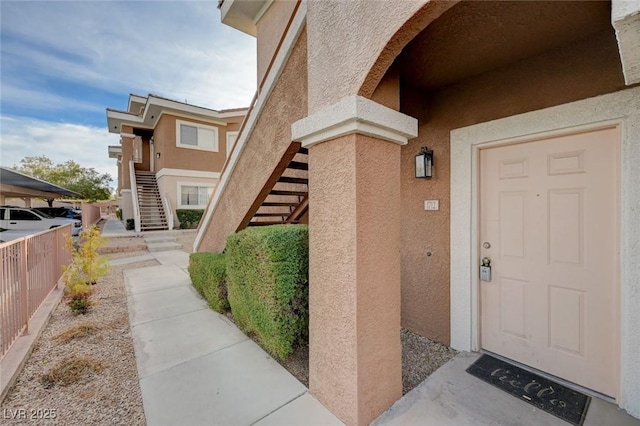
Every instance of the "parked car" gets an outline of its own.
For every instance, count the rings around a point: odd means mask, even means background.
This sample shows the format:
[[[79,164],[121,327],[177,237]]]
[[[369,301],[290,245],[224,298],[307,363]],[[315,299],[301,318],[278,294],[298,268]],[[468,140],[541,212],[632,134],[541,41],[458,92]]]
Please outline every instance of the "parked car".
[[[10,241],[27,236],[28,236],[41,231],[33,230],[11,230],[0,228],[0,243],[2,243]]]
[[[76,219],[80,220],[82,219],[81,214],[78,210],[67,207],[38,207],[32,209],[46,214],[53,217],[64,217],[72,219]]]
[[[11,230],[31,230],[40,231],[72,223],[72,235],[77,236],[82,228],[82,222],[76,219],[62,218],[55,218],[39,211],[25,208],[10,206],[2,206],[0,209],[0,228]]]

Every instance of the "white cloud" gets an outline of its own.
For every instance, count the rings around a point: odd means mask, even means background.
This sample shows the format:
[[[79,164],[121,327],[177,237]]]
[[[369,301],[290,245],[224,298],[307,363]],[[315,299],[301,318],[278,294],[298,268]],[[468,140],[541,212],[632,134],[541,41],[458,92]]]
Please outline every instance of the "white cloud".
[[[20,160],[27,156],[35,156],[44,155],[48,157],[55,163],[60,163],[72,160],[87,168],[94,168],[101,173],[109,173],[114,179],[112,186],[117,186],[117,171],[116,160],[108,158],[108,145],[119,145],[119,136],[108,133],[106,126],[102,128],[66,123],[56,123],[21,117],[0,116],[0,123],[2,130],[1,161],[3,166],[8,167],[18,164]]]
[[[144,94],[153,93],[216,109],[247,106],[255,91],[256,56],[254,39],[222,24],[215,2],[25,2],[2,2],[2,33],[11,37],[3,37],[3,85],[13,85],[19,88],[24,84],[24,72],[11,74],[12,69],[19,70],[29,67],[33,74],[27,77],[41,80],[60,79],[122,95],[124,105],[129,92]]]

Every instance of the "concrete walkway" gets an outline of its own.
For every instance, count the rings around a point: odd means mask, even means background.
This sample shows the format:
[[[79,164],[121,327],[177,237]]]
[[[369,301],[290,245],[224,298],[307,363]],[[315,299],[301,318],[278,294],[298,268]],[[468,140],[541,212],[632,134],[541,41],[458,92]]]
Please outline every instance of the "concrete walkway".
[[[313,397],[304,386],[226,318],[212,311],[193,289],[187,272],[188,254],[182,251],[163,251],[149,254],[162,265],[124,271],[128,300],[128,305],[145,414],[148,425],[174,425],[178,424],[199,425],[338,425],[343,424]]]
[[[417,387],[400,399],[373,423],[374,426],[411,426],[415,425],[434,426],[489,426],[502,425],[525,426],[568,426],[568,423],[517,398],[469,374],[465,370],[481,355],[478,353],[461,353],[436,371]],[[596,397],[592,397],[583,426],[640,426],[640,420],[633,418],[613,404]]]
[[[161,265],[124,271],[130,320],[146,420],[148,425],[258,425],[262,426],[337,425],[343,424],[309,393],[305,387],[227,319],[211,310],[192,288],[187,270],[189,255],[184,251],[171,250],[150,253],[111,261],[112,266],[156,259]],[[377,426],[403,425],[464,426],[514,425],[531,426],[567,426],[565,422],[514,397],[464,372],[480,354],[461,353],[402,398],[372,423]],[[631,417],[612,403],[593,397],[583,426],[611,425],[622,426],[640,426],[640,420]],[[136,236],[133,232],[120,229],[116,220],[109,220],[106,225],[114,222],[105,236]]]
[[[118,219],[114,218],[109,218],[105,222],[101,232],[102,236],[106,238],[121,237],[135,237],[137,233],[133,230],[126,230],[123,222]]]

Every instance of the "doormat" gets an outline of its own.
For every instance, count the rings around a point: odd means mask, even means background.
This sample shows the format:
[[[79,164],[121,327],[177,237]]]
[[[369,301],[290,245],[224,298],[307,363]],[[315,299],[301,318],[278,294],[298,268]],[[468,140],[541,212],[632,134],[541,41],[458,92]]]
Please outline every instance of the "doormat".
[[[591,397],[543,377],[488,355],[484,354],[466,369],[468,373],[510,394],[573,425],[582,426],[590,403]]]

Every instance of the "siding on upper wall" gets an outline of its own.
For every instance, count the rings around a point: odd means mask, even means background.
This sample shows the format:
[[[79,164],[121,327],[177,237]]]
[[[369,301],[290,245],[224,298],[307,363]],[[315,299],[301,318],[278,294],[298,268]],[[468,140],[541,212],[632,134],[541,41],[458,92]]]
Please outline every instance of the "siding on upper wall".
[[[226,159],[226,126],[208,123],[208,122],[172,116],[165,113],[159,120],[154,131],[154,135],[155,153],[161,153],[161,157],[155,159],[155,170],[158,171],[163,168],[182,169],[202,171],[211,171],[220,172]],[[184,148],[176,146],[176,120],[186,121],[218,128],[218,152],[212,152],[194,149]]]
[[[420,119],[419,135],[401,149],[402,239],[402,324],[409,329],[431,339],[448,344],[450,340],[450,266],[450,132],[454,129],[616,91],[625,88],[615,37],[611,32],[601,34],[582,42],[560,48],[454,84],[438,91],[424,94],[410,87],[403,87],[401,95],[401,111]],[[427,146],[434,151],[434,177],[429,180],[415,179],[414,174],[414,158],[422,146]],[[424,211],[424,202],[427,198],[440,200],[440,211]],[[431,251],[433,256],[427,257],[426,251]]]
[[[209,222],[204,223],[205,229],[198,251],[221,252],[224,248],[227,236],[234,233],[258,194],[291,143],[291,123],[307,116],[307,60],[306,29],[303,29],[280,76],[263,108],[254,128],[245,144],[243,152],[238,161],[214,211]]]
[[[270,5],[268,9],[260,19],[257,24],[257,84],[260,84],[276,51],[276,49],[283,35],[290,18],[296,6],[296,1],[275,1]]]

